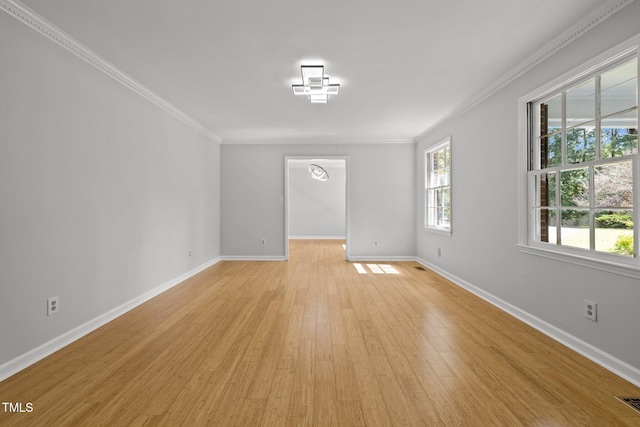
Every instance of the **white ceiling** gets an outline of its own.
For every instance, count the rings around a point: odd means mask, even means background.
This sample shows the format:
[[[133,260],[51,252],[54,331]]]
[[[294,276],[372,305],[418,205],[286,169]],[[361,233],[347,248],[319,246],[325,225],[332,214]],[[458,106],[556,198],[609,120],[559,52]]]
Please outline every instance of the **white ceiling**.
[[[25,0],[21,2],[225,140],[261,138],[382,140],[380,139],[413,139],[602,5],[602,0],[367,0],[326,0],[322,3],[303,0],[183,0],[179,2],[164,0]],[[292,95],[291,84],[300,83],[300,64],[323,64],[332,81],[341,84],[340,94],[331,98],[328,104],[310,104],[306,98]]]

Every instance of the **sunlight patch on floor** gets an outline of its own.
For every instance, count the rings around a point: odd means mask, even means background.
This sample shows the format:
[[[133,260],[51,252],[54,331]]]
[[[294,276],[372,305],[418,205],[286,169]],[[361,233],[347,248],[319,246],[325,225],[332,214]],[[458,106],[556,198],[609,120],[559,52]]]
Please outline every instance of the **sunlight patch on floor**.
[[[393,266],[386,264],[378,264],[379,267],[387,274],[399,274],[399,273]]]
[[[384,271],[376,264],[366,264],[370,271],[375,274],[384,274]]]
[[[359,263],[353,263],[354,267],[360,275],[361,274],[367,274],[367,272],[365,268]]]
[[[388,264],[365,264],[371,272],[375,274],[400,274],[399,271],[392,266]],[[368,274],[367,270],[362,264],[358,263],[353,263],[354,268],[356,269],[359,274]]]

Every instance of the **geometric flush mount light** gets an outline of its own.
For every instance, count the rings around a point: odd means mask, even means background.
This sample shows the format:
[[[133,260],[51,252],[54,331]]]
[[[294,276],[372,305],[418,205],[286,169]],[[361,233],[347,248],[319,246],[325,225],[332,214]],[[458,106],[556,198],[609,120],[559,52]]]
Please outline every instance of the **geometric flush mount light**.
[[[292,88],[294,95],[307,95],[312,103],[328,103],[328,95],[338,95],[340,84],[329,84],[329,76],[324,75],[324,66],[319,66],[301,65],[302,83],[301,85],[292,85]]]
[[[316,164],[310,164],[308,168],[311,176],[312,178],[323,182],[328,180],[329,176],[325,169],[320,166]]]

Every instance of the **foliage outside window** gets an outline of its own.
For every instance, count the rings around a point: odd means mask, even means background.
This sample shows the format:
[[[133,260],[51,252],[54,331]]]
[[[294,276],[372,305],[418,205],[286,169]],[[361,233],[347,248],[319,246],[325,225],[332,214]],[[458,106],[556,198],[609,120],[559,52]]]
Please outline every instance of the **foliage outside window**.
[[[425,227],[451,232],[451,150],[450,137],[435,146],[425,151]]]
[[[637,195],[638,189],[638,69],[637,53],[585,76],[565,87],[553,91],[528,104],[529,114],[529,152],[528,197],[529,239],[530,243],[603,259],[632,260],[637,252],[634,226],[638,217]]]

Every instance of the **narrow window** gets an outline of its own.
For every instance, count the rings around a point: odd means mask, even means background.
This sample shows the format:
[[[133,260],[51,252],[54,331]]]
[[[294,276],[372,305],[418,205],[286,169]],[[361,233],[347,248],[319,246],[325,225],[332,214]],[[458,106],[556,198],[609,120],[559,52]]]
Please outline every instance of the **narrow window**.
[[[425,227],[442,231],[451,232],[451,139],[449,137],[425,151]]]

